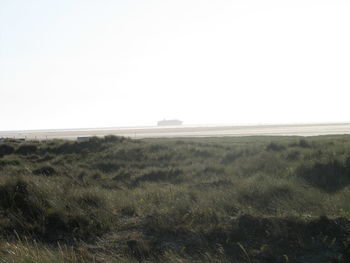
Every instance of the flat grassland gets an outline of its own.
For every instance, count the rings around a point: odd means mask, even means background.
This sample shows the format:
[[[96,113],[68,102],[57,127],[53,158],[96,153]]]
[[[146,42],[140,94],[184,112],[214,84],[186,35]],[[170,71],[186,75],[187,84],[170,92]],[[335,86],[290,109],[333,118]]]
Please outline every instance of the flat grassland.
[[[223,262],[350,262],[350,135],[302,137],[247,137],[150,139],[134,140],[122,137],[108,136],[80,142],[74,141],[55,140],[44,142],[24,142],[12,141],[0,143],[0,262],[38,263],[55,262]]]

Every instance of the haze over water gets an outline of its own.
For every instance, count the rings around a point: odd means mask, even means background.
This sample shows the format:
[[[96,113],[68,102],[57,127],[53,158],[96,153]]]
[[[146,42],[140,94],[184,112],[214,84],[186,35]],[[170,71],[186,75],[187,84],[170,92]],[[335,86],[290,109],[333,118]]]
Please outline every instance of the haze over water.
[[[103,1],[75,1],[13,0],[0,2],[0,111],[3,117],[0,124],[0,130],[45,129],[99,127],[154,126],[158,120],[178,118],[186,124],[228,124],[332,122],[348,122],[349,105],[348,100],[350,62],[350,34],[347,34],[350,23],[350,2],[343,0],[304,0],[256,1],[250,0],[184,1],[157,0]]]

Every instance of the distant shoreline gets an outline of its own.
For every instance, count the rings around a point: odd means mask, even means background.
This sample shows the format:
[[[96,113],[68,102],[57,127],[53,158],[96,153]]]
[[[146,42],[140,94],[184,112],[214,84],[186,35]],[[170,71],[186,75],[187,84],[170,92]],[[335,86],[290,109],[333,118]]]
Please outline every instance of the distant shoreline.
[[[286,124],[234,125],[230,124],[224,125],[186,125],[164,126],[123,127],[115,128],[91,128],[69,129],[28,130],[16,131],[6,131],[0,132],[0,138],[11,138],[33,140],[58,139],[76,139],[79,137],[85,137],[96,136],[100,137],[110,135],[123,136],[133,138],[161,138],[192,137],[210,137],[233,136],[306,136],[346,134],[350,134],[350,123],[301,123],[299,124]]]
[[[105,130],[117,130],[140,129],[151,129],[168,128],[166,127],[172,128],[205,127],[250,127],[254,126],[258,127],[269,126],[311,126],[318,125],[316,126],[331,125],[350,125],[350,121],[348,122],[319,122],[297,123],[234,123],[226,124],[222,123],[214,124],[192,124],[172,125],[156,126],[158,125],[130,126],[101,127],[69,128],[63,128],[41,129],[34,129],[12,130],[0,130],[0,134],[17,133],[26,133],[47,132],[51,132],[74,131],[91,131],[98,130],[96,131]]]

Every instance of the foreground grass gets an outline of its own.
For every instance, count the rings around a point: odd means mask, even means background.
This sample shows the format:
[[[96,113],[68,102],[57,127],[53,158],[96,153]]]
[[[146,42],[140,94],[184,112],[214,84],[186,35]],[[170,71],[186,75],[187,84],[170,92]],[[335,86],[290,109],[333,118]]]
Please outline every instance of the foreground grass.
[[[0,262],[226,262],[350,262],[350,136],[288,137],[264,137],[132,140],[118,137],[108,136],[104,138],[93,138],[87,142],[50,141],[46,142],[7,142],[0,145]]]

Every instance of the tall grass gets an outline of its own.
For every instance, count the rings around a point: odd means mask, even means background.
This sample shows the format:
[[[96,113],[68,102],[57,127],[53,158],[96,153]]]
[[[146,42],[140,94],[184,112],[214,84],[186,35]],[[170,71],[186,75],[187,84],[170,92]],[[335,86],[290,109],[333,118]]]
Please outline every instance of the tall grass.
[[[0,262],[170,262],[256,262],[263,260],[271,262],[301,262],[302,258],[318,257],[321,261],[328,255],[335,262],[346,262],[349,258],[349,247],[350,176],[350,136],[325,136],[304,138],[294,137],[270,137],[157,139],[137,140],[112,136],[81,142],[71,142],[58,140],[45,142],[8,142],[0,144],[0,238],[1,242]]]

